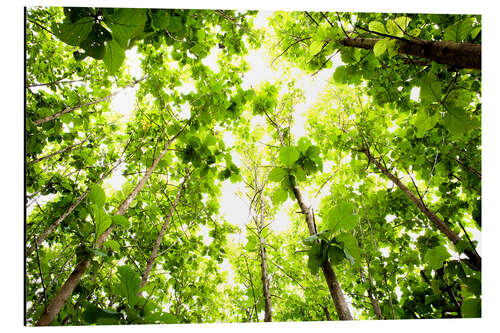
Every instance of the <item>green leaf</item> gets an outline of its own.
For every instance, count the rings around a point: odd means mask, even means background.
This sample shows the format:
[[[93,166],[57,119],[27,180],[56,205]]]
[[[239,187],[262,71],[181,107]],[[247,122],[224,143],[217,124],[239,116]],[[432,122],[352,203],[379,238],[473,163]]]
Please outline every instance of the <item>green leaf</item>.
[[[73,23],[54,23],[51,29],[55,36],[65,43],[74,46],[79,46],[87,37],[91,31],[94,23],[92,17],[84,17]]]
[[[369,30],[380,33],[387,34],[388,34],[385,28],[383,23],[377,21],[373,21],[369,23]]]
[[[103,251],[99,249],[95,248],[88,248],[89,251],[95,255],[102,257],[107,257],[108,255]]]
[[[387,48],[388,56],[391,58],[396,55],[398,54],[398,49],[399,41],[394,39],[392,39],[387,42]]]
[[[398,17],[394,20],[395,22],[403,31],[406,30],[411,20],[411,18],[405,16],[401,16],[399,17]]]
[[[126,229],[130,228],[130,224],[129,219],[122,215],[113,215],[112,218],[112,222]]]
[[[322,251],[320,243],[315,242],[309,250],[308,253],[308,267],[313,275],[316,275],[322,263]]]
[[[129,305],[132,307],[138,302],[139,298],[137,295],[140,290],[140,286],[141,280],[139,274],[130,267],[126,265],[117,268],[117,275],[120,282],[119,284],[115,286],[117,294],[127,299]]]
[[[303,240],[304,244],[311,246],[313,245],[315,241],[319,238],[318,234],[313,234],[315,235],[312,235],[308,237]]]
[[[427,134],[429,130],[430,130],[435,127],[439,119],[439,114],[429,115],[426,110],[422,110],[417,113],[417,114],[413,119],[412,121],[415,126],[417,129],[417,135],[416,133],[417,138],[421,138]]]
[[[295,165],[294,165],[292,170],[292,174],[295,176],[298,181],[305,181],[307,178],[305,171],[303,170],[301,166]]]
[[[232,173],[230,177],[230,179],[231,183],[235,183],[240,182],[244,179],[240,175],[236,173]]]
[[[245,248],[249,251],[253,251],[256,247],[257,241],[255,237],[255,236],[247,234],[247,238],[248,240],[246,246],[245,244]]]
[[[374,55],[377,57],[380,57],[385,52],[387,48],[387,44],[388,40],[386,39],[382,39],[378,41],[377,41],[373,48]]]
[[[465,250],[468,249],[472,251],[473,251],[473,249],[469,242],[461,239],[455,244],[454,244],[457,251],[460,254],[464,253]]]
[[[99,185],[95,184],[94,184],[90,186],[90,190],[88,195],[90,202],[98,206],[99,207],[103,207],[105,203],[106,199],[106,196],[104,190]]]
[[[343,254],[344,252],[345,257],[350,261],[351,265],[354,265],[356,261],[356,259],[352,256],[348,250],[344,249]]]
[[[99,24],[94,24],[91,31],[85,40],[81,42],[79,46],[85,50],[85,54],[101,61],[104,58],[106,50],[106,43],[112,39],[111,35],[108,30],[103,27]]]
[[[269,180],[275,182],[281,182],[285,176],[286,177],[288,175],[288,171],[280,167],[276,167],[272,169],[269,174],[268,177]]]
[[[434,269],[438,269],[442,267],[445,261],[449,258],[450,258],[450,255],[447,250],[444,246],[438,246],[427,250],[424,257],[424,261],[428,266],[429,268]]]
[[[114,240],[106,240],[108,241],[104,242],[103,246],[107,247],[111,249],[115,252],[118,252],[120,250],[120,246],[118,242]]]
[[[212,135],[208,135],[205,139],[205,145],[209,147],[213,147],[217,145],[217,139],[216,137]]]
[[[162,315],[161,319],[162,324],[178,324],[179,322],[177,318],[177,317],[172,314],[168,313],[166,313]]]
[[[330,260],[330,261],[333,265],[337,265],[341,263],[346,257],[346,253],[341,249],[338,247],[332,244],[328,250],[328,256]]]
[[[200,29],[196,32],[197,37],[199,41],[204,41],[205,37],[206,39],[206,34],[204,30]]]
[[[472,294],[480,296],[481,294],[481,282],[480,280],[473,277],[467,277],[462,279],[465,284],[466,284],[467,288]]]
[[[442,96],[441,89],[441,85],[434,74],[430,71],[425,77],[421,85],[420,94],[420,100],[428,104],[435,102],[440,102]]]
[[[114,40],[106,43],[106,49],[104,57],[104,63],[109,73],[109,74],[113,74],[119,69],[125,58],[125,52],[118,43]]]
[[[82,314],[82,318],[86,323],[91,324],[97,323],[98,319],[111,319],[115,320],[116,325],[123,316],[121,313],[110,310],[105,310],[87,302],[85,305],[84,310]]]
[[[297,148],[299,152],[305,155],[309,147],[313,145],[308,137],[302,137],[298,140],[297,144]]]
[[[462,135],[466,132],[472,129],[480,127],[480,125],[477,121],[470,118],[465,109],[458,107],[448,107],[448,112],[446,112],[444,119],[443,118],[442,123],[446,128],[449,131],[454,135],[452,136],[458,137]]]
[[[116,40],[122,49],[128,49],[129,45],[129,40],[133,38],[136,35],[144,30],[144,27],[147,17],[145,9],[131,8],[115,8],[113,14],[105,19],[106,24],[109,26],[113,34],[113,39]]]
[[[294,164],[295,160],[296,162],[300,156],[299,152],[293,147],[291,146],[286,146],[288,147],[283,147],[281,148],[279,153],[279,157],[281,161],[285,166],[290,167]]]
[[[344,201],[334,207],[328,211],[327,216],[327,225],[329,230],[335,232],[341,229],[346,231],[350,231],[357,225],[358,219],[356,215],[354,215],[354,204],[349,201]]]
[[[168,25],[168,31],[172,33],[173,31],[173,33],[181,31],[184,27],[182,20],[180,16],[170,16],[169,22]]]
[[[479,298],[469,298],[465,299],[462,305],[462,313],[463,317],[468,318],[480,318],[481,316],[481,299]]]
[[[278,205],[286,201],[288,197],[288,191],[284,189],[280,188],[277,188],[273,193],[271,198],[274,204],[277,205]]]
[[[389,35],[397,37],[402,37],[404,36],[404,32],[400,29],[394,20],[388,20],[386,26],[387,30]]]
[[[336,240],[341,243],[346,256],[351,262],[351,264],[355,264],[360,262],[361,258],[361,253],[359,248],[357,242],[356,238],[350,233],[349,232],[345,232],[336,236]]]
[[[102,207],[98,207],[96,206],[94,210],[93,209],[96,234],[96,238],[98,237],[111,225],[112,221],[111,217],[107,214],[105,212],[103,208]]]
[[[313,41],[310,46],[309,48],[309,52],[310,56],[313,56],[320,52],[324,43],[323,41]]]
[[[343,84],[347,82],[347,75],[346,66],[342,65],[343,66],[337,66],[334,73],[333,77],[336,82]]]
[[[474,23],[473,19],[469,17],[453,24],[446,29],[444,33],[444,40],[447,40],[457,42],[461,42],[465,41],[474,28]]]
[[[151,15],[151,24],[154,29],[159,30],[163,30],[167,28],[168,24],[168,12],[165,10],[160,9]]]
[[[436,296],[438,296],[442,294],[441,290],[439,288],[439,283],[437,279],[433,279],[431,283],[431,288]]]

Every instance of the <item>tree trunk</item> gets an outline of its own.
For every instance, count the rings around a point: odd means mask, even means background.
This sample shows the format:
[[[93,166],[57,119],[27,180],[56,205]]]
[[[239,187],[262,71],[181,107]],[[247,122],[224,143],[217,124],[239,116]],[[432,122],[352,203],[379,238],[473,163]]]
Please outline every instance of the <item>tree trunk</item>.
[[[262,230],[264,226],[264,212],[263,191],[263,187],[260,192],[260,217],[259,234],[259,240],[261,263],[261,278],[263,289],[265,311],[264,322],[272,322],[272,310],[271,297],[267,267],[267,255],[265,245],[265,239],[262,239],[261,234]]]
[[[364,243],[364,239],[365,239],[362,225],[360,223],[359,227],[362,239],[360,240],[358,237],[358,243],[363,250],[366,262],[368,275],[366,279],[363,269],[360,266],[359,270],[362,282],[364,283],[368,280],[369,286],[367,292],[375,314],[378,320],[384,319],[381,312],[380,306],[377,300],[373,294],[373,281],[370,272],[370,261],[368,257]]]
[[[147,259],[147,264],[142,276],[141,281],[140,288],[143,288],[146,284],[148,280],[154,262],[157,256],[160,245],[164,235],[166,229],[171,219],[177,205],[179,201],[184,188],[186,182],[189,177],[189,174],[187,174],[181,184],[179,189],[175,200],[173,203],[164,223],[163,224],[155,242],[152,252],[148,260]],[[138,293],[141,294],[141,292]]]
[[[335,306],[338,315],[340,320],[351,320],[353,319],[343,293],[335,273],[329,261],[325,261],[322,266],[322,270]],[[296,199],[301,209],[301,211],[305,216],[310,235],[315,235],[317,231],[315,226],[313,214],[310,208],[305,204],[301,193],[297,185],[294,182],[293,187],[293,191]]]
[[[453,230],[432,211],[427,208],[421,199],[417,198],[403,183],[388,170],[365,148],[363,152],[368,158],[371,163],[372,163],[407,195],[410,199],[434,224],[440,231],[444,233],[453,244],[457,244],[461,239]],[[472,264],[476,269],[481,270],[481,257],[473,251],[467,249],[463,252],[470,258]]]
[[[398,49],[399,54],[414,56],[426,59],[458,69],[476,69],[481,70],[481,44],[461,43],[457,43],[450,41],[442,41],[398,40],[399,44]],[[374,38],[355,38],[351,39],[345,38],[339,42],[345,46],[367,49],[371,50],[380,39]]]
[[[36,246],[40,246],[42,243],[51,233],[66,217],[70,215],[73,211],[85,198],[91,189],[89,188],[80,195],[72,205],[68,207],[66,211],[55,221],[38,237],[36,239]],[[100,178],[97,183],[98,184],[104,180],[112,171],[118,167],[118,165],[122,163],[122,161],[118,161],[118,163],[105,173]],[[26,257],[30,256],[35,249],[37,247],[33,244],[27,248],[26,253]]]
[[[80,261],[75,269],[57,293],[51,302],[36,324],[36,326],[49,326],[58,314],[64,305],[67,299],[71,294],[76,286],[82,278],[93,257],[89,256]],[[163,150],[148,169],[144,176],[128,196],[121,204],[118,208],[116,215],[123,215],[127,210],[132,202],[145,185],[158,164],[167,152],[170,145],[184,128],[166,143]],[[96,243],[96,248],[100,248],[103,243],[115,228],[117,224],[113,224],[100,235]]]
[[[377,300],[374,296],[372,292],[373,284],[370,276],[368,276],[369,287],[367,291],[368,292],[368,296],[372,305],[375,314],[378,320],[383,320],[383,317],[381,311],[380,306]],[[361,268],[359,269],[361,278],[363,282],[363,284],[367,280],[362,269]]]
[[[332,266],[328,259],[322,266],[323,273],[326,281],[338,315],[340,320],[353,320],[342,290]],[[313,235],[317,233],[312,210],[305,203],[301,193],[295,181],[293,181],[292,188],[296,199],[303,215],[305,215],[306,221],[310,235]],[[277,130],[280,142],[283,147],[286,146],[285,139],[278,124],[274,121],[272,119],[266,111],[265,113],[266,117],[273,127]]]

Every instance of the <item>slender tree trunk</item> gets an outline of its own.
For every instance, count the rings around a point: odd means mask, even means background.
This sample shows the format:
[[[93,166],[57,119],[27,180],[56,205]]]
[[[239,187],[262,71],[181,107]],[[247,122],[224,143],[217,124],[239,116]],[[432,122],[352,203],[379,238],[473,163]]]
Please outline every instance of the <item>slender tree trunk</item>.
[[[109,95],[93,101],[79,105],[71,107],[66,108],[52,115],[33,121],[34,125],[40,125],[58,118],[63,115],[70,112],[77,110],[83,107],[93,105],[110,99],[125,89],[132,87],[139,82],[143,80],[144,80],[145,77],[142,78],[133,82],[124,88],[113,93]]]
[[[75,269],[60,289],[52,300],[49,305],[36,324],[36,326],[46,326],[50,325],[62,308],[70,295],[83,276],[90,264],[92,257],[88,256],[80,261]],[[167,152],[170,145],[176,138],[184,128],[182,128],[174,137],[167,142],[163,150],[153,162],[143,177],[129,195],[121,204],[118,208],[116,215],[123,215],[127,210],[132,202],[143,188],[158,164]],[[115,228],[117,224],[113,224],[102,233],[97,240],[96,244],[96,248],[100,248],[103,243]]]
[[[255,317],[255,321],[258,322],[258,316],[257,309],[256,305],[257,301],[253,284],[253,278],[247,262],[246,256],[244,256],[244,259],[249,277],[248,279],[249,283],[250,284],[254,302],[252,307],[254,310]],[[252,312],[250,315],[250,321],[252,318]]]
[[[463,162],[460,158],[457,157],[456,160],[460,165],[464,167],[476,176],[481,180],[482,179],[481,174],[481,173],[467,164]]]
[[[187,180],[189,177],[188,173],[184,178],[177,193],[176,199],[172,204],[171,208],[164,222],[155,242],[152,252],[148,260],[147,259],[147,264],[142,276],[141,281],[140,288],[143,288],[147,282],[152,269],[153,264],[158,254],[158,251],[166,229],[172,217],[176,207],[179,201]],[[138,293],[141,294],[141,292]]]
[[[88,138],[88,135],[84,140],[80,142],[69,146],[65,148],[55,152],[36,159],[32,160],[26,164],[34,164],[40,162],[44,160],[52,157],[72,150],[86,142]]]
[[[65,212],[44,231],[40,236],[36,238],[36,245],[39,246],[64,219],[71,214],[74,210],[85,198],[90,191],[90,188],[89,188],[79,196],[72,205],[67,208]],[[100,177],[97,183],[98,184],[100,183],[115,169],[123,162],[120,159],[113,167]],[[35,245],[34,243],[29,247],[27,248],[26,253],[26,257],[30,256],[35,249]]]
[[[359,224],[360,233],[362,238],[357,240],[359,244],[363,250],[366,262],[368,275],[366,279],[363,269],[360,266],[359,270],[362,281],[364,282],[368,281],[369,285],[367,292],[375,314],[378,320],[384,319],[381,312],[380,306],[377,300],[373,294],[373,283],[372,278],[370,272],[370,261],[368,257],[364,243],[364,239],[365,239],[362,225]]]
[[[329,261],[325,261],[322,265],[323,273],[340,320],[351,320],[353,319],[349,309],[342,290],[334,270]],[[305,216],[310,235],[315,235],[317,231],[315,226],[313,212],[305,203],[301,193],[297,185],[294,182],[293,187],[293,191],[296,199],[301,209],[301,211]]]
[[[325,314],[327,322],[328,321],[332,321],[328,307],[329,306],[324,306],[321,304],[319,304],[320,306],[323,310]]]
[[[46,83],[37,83],[30,85],[27,86],[27,88],[30,88],[42,86],[46,86],[58,84],[62,84],[75,83],[83,82],[86,81],[81,79],[77,80],[66,80],[66,81],[63,79],[59,80]]]
[[[461,239],[453,230],[432,211],[427,208],[421,199],[416,197],[401,181],[388,170],[372,155],[368,149],[361,150],[368,158],[371,163],[372,163],[407,195],[410,199],[431,221],[438,229],[446,235],[449,240],[453,242],[453,244],[457,244]],[[473,266],[480,271],[481,267],[481,257],[473,251],[467,249],[463,252],[469,257]]]
[[[36,125],[41,125],[45,123],[53,120],[56,119],[65,114],[79,109],[83,107],[92,105],[100,103],[100,102],[108,100],[119,93],[121,91],[117,91],[109,95],[93,101],[79,105],[78,105],[71,107],[66,108],[49,116],[35,120],[35,121],[32,122]]]
[[[353,320],[342,290],[332,266],[328,260],[322,264],[322,270],[326,281],[338,315],[340,320]],[[294,195],[303,215],[305,215],[306,221],[310,235],[313,235],[317,233],[312,210],[306,205],[299,188],[295,182],[292,184]],[[267,112],[265,112],[266,117],[273,127],[277,130],[280,142],[283,147],[286,146],[285,139],[278,124],[271,118]]]
[[[261,238],[261,233],[263,229],[264,225],[264,212],[263,189],[263,185],[260,194],[260,210],[259,235],[259,240],[261,263],[261,278],[263,289],[265,311],[264,322],[272,322],[272,308],[270,288],[269,283],[267,263],[267,254],[265,244],[265,239]]]
[[[387,281],[386,273],[382,273],[384,274],[384,281],[385,287],[389,300],[390,307],[391,309],[392,319],[395,319],[395,312],[393,303],[392,298],[392,293],[389,289],[389,287]]]
[[[398,40],[399,44],[398,49],[399,54],[414,56],[426,59],[458,69],[481,69],[481,44],[461,43],[457,43],[450,41],[424,41],[416,40],[412,41],[402,40]],[[339,42],[345,46],[367,49],[371,50],[380,39],[374,38],[352,38],[354,39],[345,38]]]
[[[381,311],[380,306],[377,300],[374,296],[372,292],[373,285],[370,276],[368,276],[369,287],[367,291],[368,292],[368,296],[372,305],[375,314],[378,320],[383,320],[383,317]],[[361,278],[363,282],[363,283],[367,281],[367,279],[362,269],[360,268],[359,270]]]

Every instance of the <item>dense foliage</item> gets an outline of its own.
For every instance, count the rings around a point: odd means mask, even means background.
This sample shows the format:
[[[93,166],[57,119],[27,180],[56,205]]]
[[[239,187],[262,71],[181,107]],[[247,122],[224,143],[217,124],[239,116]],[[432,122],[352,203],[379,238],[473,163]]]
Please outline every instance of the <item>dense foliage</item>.
[[[273,12],[265,28],[255,28],[256,11],[102,8],[32,8],[27,10],[26,33],[26,296],[28,325],[63,325],[288,321],[362,320],[481,317],[481,258],[478,247],[481,224],[481,16],[453,15],[311,12]],[[298,75],[313,76],[334,67],[333,76],[306,114],[305,136],[293,132],[300,117],[295,108],[308,97],[297,85]],[[249,51],[263,48],[272,56],[265,60],[281,71],[278,81],[255,83],[247,80]],[[239,186],[238,194],[248,208],[237,222],[222,213],[226,188]],[[136,92],[131,114],[125,118],[111,102],[125,90]],[[135,78],[127,58],[137,53],[142,74]]]

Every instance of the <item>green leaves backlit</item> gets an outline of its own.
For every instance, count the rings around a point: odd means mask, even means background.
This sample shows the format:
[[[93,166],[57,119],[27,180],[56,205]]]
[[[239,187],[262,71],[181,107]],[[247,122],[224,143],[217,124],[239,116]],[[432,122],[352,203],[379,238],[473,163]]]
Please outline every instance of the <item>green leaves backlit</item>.
[[[287,167],[290,167],[297,161],[300,156],[299,152],[294,148],[296,147],[286,146],[288,147],[283,147],[280,149],[279,156],[280,161]]]

